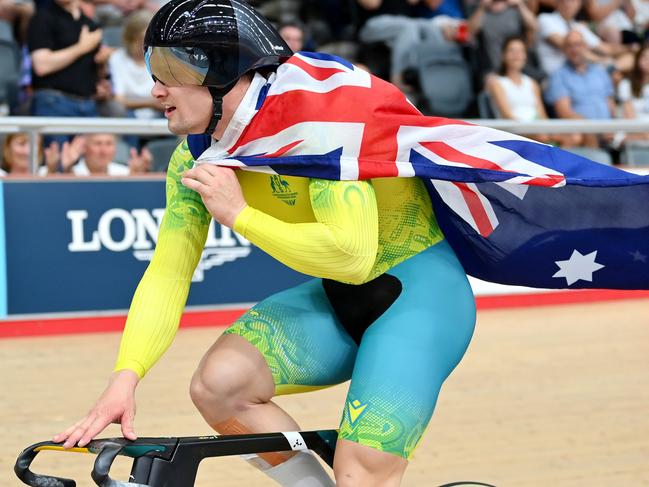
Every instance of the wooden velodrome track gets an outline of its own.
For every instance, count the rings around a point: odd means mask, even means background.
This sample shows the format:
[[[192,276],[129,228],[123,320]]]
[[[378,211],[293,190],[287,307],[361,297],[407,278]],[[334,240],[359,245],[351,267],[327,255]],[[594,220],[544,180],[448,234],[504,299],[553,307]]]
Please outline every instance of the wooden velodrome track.
[[[466,357],[447,382],[441,394],[433,420],[406,474],[403,486],[432,487],[453,481],[472,480],[502,486],[649,486],[649,299],[480,312],[475,335]],[[103,388],[114,361],[119,333],[0,340],[2,375],[0,394],[0,486],[22,486],[12,472],[14,460],[23,447],[48,438],[81,417]],[[174,436],[210,434],[192,405],[187,393],[189,379],[199,359],[221,330],[205,328],[181,330],[173,346],[139,387],[136,430],[140,436]],[[332,389],[282,398],[278,402],[297,417],[304,430],[337,427],[347,385]],[[196,486],[275,486],[237,458],[208,460],[202,464]],[[76,478],[79,486],[94,486],[89,476],[94,456],[67,453],[45,452],[34,462],[33,471]],[[113,477],[126,481],[130,464],[124,460],[113,468]],[[119,430],[113,426],[103,436],[119,436]]]

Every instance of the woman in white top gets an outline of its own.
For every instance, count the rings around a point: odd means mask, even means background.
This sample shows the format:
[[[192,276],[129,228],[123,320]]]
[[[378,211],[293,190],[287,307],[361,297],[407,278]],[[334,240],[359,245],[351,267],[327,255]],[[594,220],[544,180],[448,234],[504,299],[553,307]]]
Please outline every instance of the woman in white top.
[[[622,104],[623,114],[624,118],[649,121],[649,45],[645,45],[636,53],[633,68],[628,78],[623,79],[618,86],[618,98]],[[639,141],[637,140],[649,141],[649,133],[626,134],[625,141]]]
[[[4,176],[9,174],[12,175],[27,176],[31,175],[30,166],[30,147],[28,134],[24,133],[14,133],[9,135],[4,139],[2,149],[2,158],[1,171],[0,175]]]
[[[498,72],[487,77],[486,84],[486,89],[498,118],[503,118],[524,121],[530,121],[548,118],[541,98],[540,89],[536,81],[522,72],[527,60],[527,48],[523,39],[518,37],[510,37],[505,42],[502,48],[502,61]],[[544,143],[555,141],[565,146],[574,145],[580,142],[572,137],[544,134],[529,135],[529,137]]]
[[[540,95],[540,90],[537,83],[531,78],[522,72],[527,60],[527,48],[522,38],[516,37],[510,37],[504,43],[502,49],[502,61],[498,72],[489,76],[486,83],[486,89],[489,94],[498,117],[523,121],[530,121],[547,117]]]
[[[116,101],[124,106],[136,118],[150,119],[159,117],[163,109],[159,102],[150,94],[154,83],[146,68],[143,49],[144,34],[152,15],[147,11],[141,10],[130,15],[124,23],[123,40],[124,47],[114,52],[109,59],[109,68]]]

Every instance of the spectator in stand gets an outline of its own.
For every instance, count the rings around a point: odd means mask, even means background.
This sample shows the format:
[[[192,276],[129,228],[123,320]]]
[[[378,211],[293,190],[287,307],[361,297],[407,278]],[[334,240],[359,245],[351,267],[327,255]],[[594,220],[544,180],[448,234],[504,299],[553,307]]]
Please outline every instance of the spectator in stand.
[[[433,18],[439,16],[444,16],[457,19],[465,19],[464,5],[462,0],[426,0],[413,3],[418,4],[418,15],[425,18]]]
[[[510,38],[515,36],[525,40],[526,46],[531,47],[538,27],[536,16],[528,6],[526,0],[480,0],[469,7],[471,13],[468,20],[468,29],[471,36],[479,40],[480,58],[483,64],[483,72],[495,71],[501,64],[501,55],[505,41]]]
[[[567,34],[563,42],[563,47],[566,58],[566,63],[551,74],[548,90],[546,94],[547,101],[552,104],[558,117],[564,119],[611,119],[615,113],[614,91],[611,79],[605,68],[588,60],[588,47],[580,30],[574,30]],[[586,134],[572,139],[587,147],[599,147],[600,139],[593,134]],[[611,137],[607,135],[603,139],[608,141]]]
[[[618,98],[622,104],[622,109],[624,118],[641,120],[646,122],[649,121],[649,45],[644,45],[636,54],[633,68],[628,78],[623,79],[618,86]],[[624,139],[625,142],[638,141],[649,141],[649,132],[639,133],[627,134]]]
[[[357,0],[359,7],[359,39],[364,43],[385,43],[390,50],[390,81],[404,91],[410,91],[404,81],[404,71],[416,65],[416,61],[413,57],[413,46],[420,42],[420,37],[415,25],[414,17],[416,13],[413,0]]]
[[[2,167],[0,170],[0,176],[28,176],[32,175],[31,168],[31,159],[29,135],[26,133],[11,133],[4,139],[2,149]],[[38,160],[42,161],[45,156],[45,165],[49,165],[56,166],[58,162],[58,147],[56,142],[52,142],[50,147],[43,149],[42,144],[42,137],[37,134]],[[47,169],[42,165],[38,172],[41,174]],[[66,151],[70,151],[66,146]]]
[[[12,175],[27,176],[31,175],[30,149],[29,136],[25,133],[11,133],[4,139],[2,147],[2,166],[0,170],[0,176]]]
[[[519,37],[510,37],[505,42],[502,49],[502,61],[497,74],[492,75],[487,78],[486,88],[498,118],[502,118],[523,121],[534,121],[548,118],[542,99],[539,84],[533,79],[522,72],[527,60],[527,50],[525,41]],[[580,142],[579,137],[564,136],[544,134],[528,135],[527,136],[544,143],[557,143],[563,146],[572,146]]]
[[[354,1],[350,0],[300,0],[299,16],[290,18],[299,18],[303,23],[309,35],[305,43],[307,49],[314,47],[319,50],[324,49],[329,53],[340,55],[345,58],[356,55],[355,49],[357,45],[355,41],[357,26],[355,20],[356,6]]]
[[[109,59],[108,65],[114,94],[114,99],[122,108],[128,117],[143,119],[151,119],[160,117],[163,110],[162,106],[151,94],[154,83],[146,67],[143,48],[144,34],[152,15],[147,11],[141,10],[130,15],[124,23],[123,40],[123,47],[114,52]],[[133,147],[140,147],[140,138],[136,137],[127,138],[129,145]]]
[[[631,0],[585,0],[584,7],[589,20],[593,22],[597,25],[596,31],[600,38],[608,43],[618,45],[623,44],[640,44],[641,40],[634,30],[633,18],[635,17],[635,10]]]
[[[605,42],[596,35],[583,22],[577,22],[575,18],[582,5],[582,0],[558,0],[556,12],[539,14],[539,32],[538,53],[542,68],[548,76],[563,65],[566,60],[563,47],[566,36],[572,30],[580,32],[586,44],[585,54],[588,60],[600,63],[609,68],[624,71],[630,69],[631,64],[624,55],[628,52],[625,47],[612,45]]]
[[[123,24],[124,19],[133,13],[140,10],[147,10],[154,14],[165,1],[163,0],[92,0],[94,12],[93,18],[102,26],[119,26]]]
[[[100,50],[102,32],[91,19],[85,16],[80,9],[80,0],[56,0],[48,7],[37,11],[29,24],[28,35],[28,45],[32,58],[32,84],[34,91],[32,102],[32,115],[39,116],[78,117],[93,117],[97,115],[95,97],[98,80],[97,74],[98,64],[104,61],[105,51]],[[46,146],[53,138],[61,143],[69,138],[64,136],[46,137]]]
[[[21,44],[25,40],[28,24],[34,12],[34,4],[29,0],[0,0],[0,39],[5,40],[14,40]],[[14,37],[14,31],[18,35]]]
[[[408,94],[412,89],[405,81],[404,74],[407,70],[418,69],[420,48],[424,44],[428,50],[437,50],[452,51],[462,58],[458,45],[467,41],[466,23],[445,13],[429,19],[417,16],[422,12],[417,8],[424,6],[431,8],[439,6],[439,0],[357,0],[360,7],[360,22],[359,39],[365,43],[383,42],[391,49],[390,81]]]
[[[645,42],[648,40],[649,28],[649,0],[631,0],[635,15],[633,18],[635,30]]]
[[[294,53],[303,50],[304,48],[305,31],[303,26],[297,21],[288,21],[280,24],[277,29],[280,35]]]
[[[84,137],[75,137],[70,143],[66,142],[57,157],[46,157],[49,161],[47,167],[42,168],[39,174],[43,175],[57,173],[56,167],[61,167],[64,173],[68,173],[78,176],[103,175],[112,176],[122,176],[147,173],[151,165],[152,157],[149,151],[145,147],[140,153],[136,149],[131,148],[128,166],[114,162],[117,146],[117,137],[112,134],[91,134]]]

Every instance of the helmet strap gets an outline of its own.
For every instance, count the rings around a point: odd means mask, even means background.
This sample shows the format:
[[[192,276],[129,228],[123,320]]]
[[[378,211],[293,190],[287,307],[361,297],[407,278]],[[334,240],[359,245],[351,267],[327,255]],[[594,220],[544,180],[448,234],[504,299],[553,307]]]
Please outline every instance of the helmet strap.
[[[208,87],[212,98],[212,116],[209,123],[207,128],[203,134],[212,135],[218,123],[222,116],[222,107],[223,97],[227,92],[227,91],[213,87]]]
[[[223,97],[238,83],[238,78],[228,85],[222,88],[219,88],[211,86],[208,87],[210,93],[212,97],[212,116],[207,128],[203,134],[212,135],[219,121],[222,117],[222,111]]]

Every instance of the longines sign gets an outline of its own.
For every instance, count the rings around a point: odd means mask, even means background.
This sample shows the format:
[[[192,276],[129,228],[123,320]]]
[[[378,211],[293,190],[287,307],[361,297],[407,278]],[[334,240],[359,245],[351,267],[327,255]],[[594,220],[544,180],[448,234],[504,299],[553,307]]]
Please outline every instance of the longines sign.
[[[70,252],[99,252],[104,249],[114,252],[131,251],[133,256],[140,261],[150,261],[157,241],[158,233],[165,210],[160,208],[151,211],[146,209],[133,209],[129,211],[118,207],[105,212],[99,217],[96,230],[89,232],[85,224],[89,213],[85,210],[71,210],[65,213],[71,224],[71,238],[68,248]],[[205,272],[216,266],[250,256],[251,250],[250,242],[229,229],[212,221],[201,258],[193,277],[194,282],[204,280]],[[120,235],[115,236],[115,226]],[[219,235],[215,234],[218,225]],[[90,234],[89,240],[85,239]]]
[[[96,181],[79,179],[67,181],[1,182],[4,195],[2,199],[5,227],[6,279],[5,288],[8,315],[14,314],[126,309],[139,280],[154,252],[165,204],[164,180],[142,180]],[[194,274],[188,305],[215,305],[253,302],[307,279],[270,258],[239,235],[213,222],[198,266]]]

